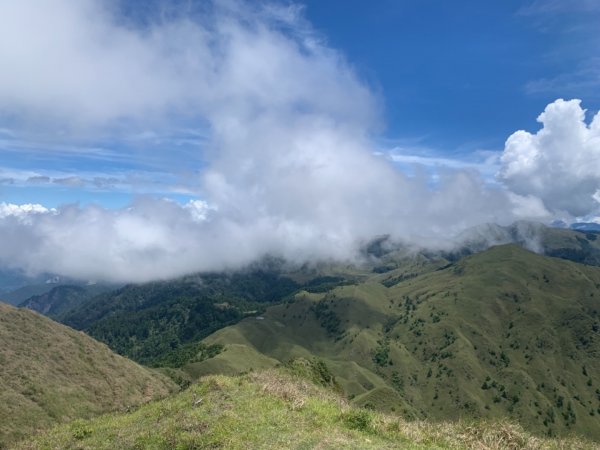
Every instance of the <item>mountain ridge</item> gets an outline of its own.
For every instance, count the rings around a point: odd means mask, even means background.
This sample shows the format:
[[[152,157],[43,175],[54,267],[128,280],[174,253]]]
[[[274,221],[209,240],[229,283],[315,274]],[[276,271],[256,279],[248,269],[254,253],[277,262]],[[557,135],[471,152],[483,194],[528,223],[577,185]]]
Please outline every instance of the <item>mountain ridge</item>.
[[[131,412],[108,415],[57,427],[37,437],[18,443],[16,450],[40,450],[50,448],[73,449],[89,448],[110,450],[118,448],[123,450],[145,448],[165,449],[182,448],[274,449],[293,448],[343,449],[478,450],[484,449],[495,450],[519,449],[540,450],[598,450],[600,444],[577,438],[539,438],[528,433],[516,424],[505,421],[496,422],[470,421],[437,423],[407,420],[396,415],[385,414],[351,405],[336,393],[326,366],[317,360],[296,360],[287,365],[234,377],[215,375],[204,378],[183,392],[167,399],[145,405]]]

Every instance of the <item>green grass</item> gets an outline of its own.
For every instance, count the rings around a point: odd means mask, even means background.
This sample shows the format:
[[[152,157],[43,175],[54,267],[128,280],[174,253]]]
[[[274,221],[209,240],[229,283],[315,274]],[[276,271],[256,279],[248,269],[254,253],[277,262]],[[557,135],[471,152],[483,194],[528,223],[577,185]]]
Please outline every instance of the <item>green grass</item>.
[[[64,449],[187,449],[213,448],[246,449],[491,449],[599,449],[598,445],[580,440],[541,439],[525,432],[518,426],[506,422],[490,423],[481,422],[433,423],[418,421],[407,421],[393,415],[388,415],[353,406],[330,389],[316,385],[301,376],[293,369],[272,369],[235,377],[211,376],[202,379],[185,391],[167,399],[147,404],[132,412],[107,415],[90,420],[80,420],[56,428],[17,445],[15,449],[27,450]]]
[[[600,269],[531,253],[516,246],[506,245],[464,258],[443,270],[436,270],[395,283],[386,283],[387,277],[398,278],[398,269],[376,275],[357,285],[339,287],[324,293],[299,293],[293,301],[269,308],[260,320],[250,318],[218,331],[205,339],[205,343],[224,345],[218,364],[210,360],[182,369],[194,371],[192,375],[218,373],[226,366],[228,374],[271,365],[299,357],[323,359],[335,375],[347,398],[357,404],[418,419],[439,422],[449,420],[509,420],[518,422],[535,434],[553,436],[579,434],[600,441],[600,273]]]
[[[163,397],[175,389],[174,383],[165,376],[140,366],[112,352],[103,344],[97,342],[86,335],[66,327],[29,310],[16,308],[0,303],[0,448],[10,442],[30,435],[36,430],[76,418],[89,417],[102,413],[142,403],[158,397]]]

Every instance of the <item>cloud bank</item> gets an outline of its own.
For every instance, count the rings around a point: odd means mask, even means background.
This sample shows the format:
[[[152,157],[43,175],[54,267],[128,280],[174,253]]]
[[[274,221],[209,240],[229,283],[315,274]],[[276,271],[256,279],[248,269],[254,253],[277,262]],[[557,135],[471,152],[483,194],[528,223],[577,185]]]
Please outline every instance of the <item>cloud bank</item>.
[[[117,210],[69,205],[46,211],[2,204],[0,218],[0,264],[32,273],[52,272],[77,278],[116,281],[145,281],[199,271],[239,267],[269,253],[300,262],[318,259],[355,259],[362,244],[377,235],[390,234],[393,239],[427,247],[452,246],[452,237],[470,227],[487,222],[506,224],[518,219],[550,220],[554,208],[576,215],[597,207],[593,195],[599,186],[590,170],[584,190],[574,162],[564,174],[574,178],[556,187],[546,175],[549,168],[560,174],[565,143],[577,145],[581,161],[597,152],[598,120],[586,127],[576,103],[554,103],[543,115],[544,128],[535,135],[517,131],[507,142],[500,178],[510,189],[488,185],[474,169],[438,171],[435,180],[425,172],[407,176],[377,151],[372,139],[381,130],[382,114],[379,96],[357,76],[351,66],[306,23],[297,7],[271,5],[256,7],[236,1],[218,2],[191,16],[170,15],[165,19],[137,25],[119,19],[105,2],[87,0],[1,2],[0,27],[0,59],[6,62],[0,74],[0,116],[13,127],[39,129],[50,126],[79,133],[117,133],[121,125],[164,127],[177,120],[195,120],[207,129],[207,142],[203,148],[204,166],[192,168],[200,173],[199,199],[182,206],[168,200],[140,198],[127,208]],[[568,204],[568,195],[579,192],[577,207]],[[571,190],[560,199],[554,196],[565,187]]]

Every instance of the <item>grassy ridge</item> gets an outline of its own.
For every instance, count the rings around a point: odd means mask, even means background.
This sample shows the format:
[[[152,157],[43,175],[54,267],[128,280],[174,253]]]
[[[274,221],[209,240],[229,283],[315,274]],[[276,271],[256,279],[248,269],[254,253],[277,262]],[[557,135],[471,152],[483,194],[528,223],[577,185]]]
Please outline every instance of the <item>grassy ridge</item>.
[[[64,449],[187,449],[210,448],[245,449],[310,449],[437,449],[579,449],[594,450],[600,447],[590,442],[573,439],[542,439],[526,433],[518,426],[506,422],[492,423],[474,423],[470,422],[434,424],[420,421],[408,422],[395,416],[354,407],[332,390],[315,384],[289,370],[272,369],[237,377],[213,376],[205,378],[182,393],[170,398],[145,405],[128,414],[111,414],[87,421],[81,420],[57,428],[36,438],[19,444],[16,448],[21,450]]]
[[[376,275],[360,285],[339,287],[326,293],[302,293],[287,303],[269,308],[261,320],[251,318],[212,334],[205,343],[224,345],[224,351],[216,358],[185,367],[193,375],[219,373],[225,366],[229,374],[255,367],[268,367],[292,358],[317,356],[326,361],[347,395],[355,404],[400,413],[406,417],[439,421],[461,418],[489,420],[510,419],[539,434],[554,435],[582,434],[594,439],[600,438],[600,269],[534,254],[513,245],[505,245],[467,257],[444,269],[389,283],[390,278],[399,278],[394,271]]]
[[[82,417],[87,417],[137,404],[166,395],[176,387],[168,378],[138,365],[112,352],[103,344],[99,343],[82,333],[68,328],[29,310],[19,309],[0,303],[0,448],[13,440],[31,435],[34,431],[58,423]]]

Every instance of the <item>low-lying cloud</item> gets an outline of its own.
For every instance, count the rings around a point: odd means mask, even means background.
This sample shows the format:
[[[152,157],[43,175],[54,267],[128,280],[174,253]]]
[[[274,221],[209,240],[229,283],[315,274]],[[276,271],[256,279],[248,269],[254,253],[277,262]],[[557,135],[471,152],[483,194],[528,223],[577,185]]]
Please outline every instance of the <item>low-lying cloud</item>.
[[[550,220],[556,210],[576,216],[595,211],[597,204],[593,197],[600,184],[590,164],[582,177],[575,163],[561,170],[566,144],[578,146],[577,163],[597,162],[598,118],[588,127],[577,113],[578,103],[555,103],[543,114],[544,129],[534,136],[521,131],[510,137],[503,155],[500,179],[509,187],[491,186],[474,169],[438,171],[434,179],[426,173],[407,176],[375,148],[373,138],[381,129],[381,106],[378,97],[356,74],[343,57],[324,42],[304,20],[298,8],[274,6],[253,7],[237,1],[220,2],[194,18],[176,16],[140,28],[118,21],[101,1],[88,0],[58,0],[54,2],[25,1],[5,3],[0,18],[0,58],[6,63],[0,73],[0,105],[13,126],[24,128],[54,125],[107,132],[122,123],[167,126],[173,118],[193,117],[207,127],[208,140],[203,149],[205,166],[193,168],[201,173],[200,199],[183,205],[168,200],[140,198],[127,208],[112,210],[94,206],[69,205],[54,209],[0,204],[0,264],[32,273],[52,272],[77,278],[118,281],[144,281],[198,271],[240,267],[268,253],[299,262],[317,259],[354,259],[365,241],[387,233],[395,240],[431,248],[452,245],[452,237],[472,226],[489,222],[507,224],[519,219]],[[553,180],[548,171],[572,177],[570,181]],[[567,199],[576,191],[579,195],[575,207]],[[79,180],[75,177],[62,180],[67,185]]]

